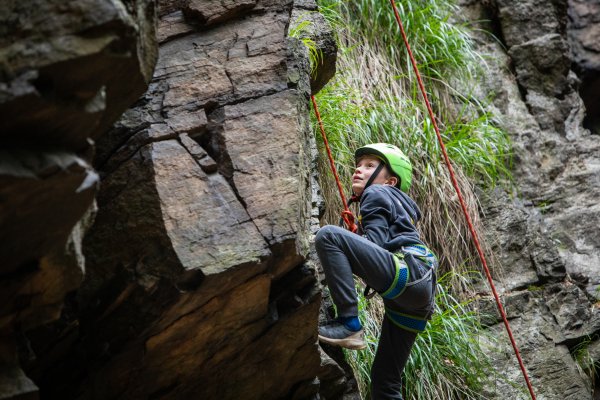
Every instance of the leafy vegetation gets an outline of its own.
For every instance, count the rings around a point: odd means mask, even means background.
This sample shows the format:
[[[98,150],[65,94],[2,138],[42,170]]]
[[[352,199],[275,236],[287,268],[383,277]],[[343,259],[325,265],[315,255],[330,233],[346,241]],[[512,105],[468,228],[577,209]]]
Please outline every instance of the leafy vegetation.
[[[310,74],[313,75],[316,73],[317,67],[322,61],[322,55],[317,46],[316,42],[310,37],[311,21],[306,19],[302,16],[290,26],[288,32],[288,36],[300,40],[308,50],[308,53],[310,65]]]
[[[387,0],[365,0],[349,2],[340,0],[321,0],[320,4],[326,17],[334,24],[340,46],[336,76],[316,97],[341,179],[349,183],[354,167],[353,150],[365,143],[388,142],[397,144],[413,162],[413,186],[409,193],[423,209],[426,217],[419,226],[425,240],[440,256],[442,270],[449,271],[454,266],[469,265],[475,250],[471,244],[470,235],[441,155],[440,147],[400,41]],[[423,56],[428,68],[422,68],[423,77],[438,119],[439,126],[474,224],[479,227],[478,206],[471,182],[490,187],[510,178],[510,142],[480,102],[473,98],[467,88],[474,86],[479,59],[473,50],[464,29],[448,23],[448,13],[455,10],[450,0],[413,1],[403,0],[398,3],[407,29],[418,26],[418,36],[414,31],[412,47],[416,57]],[[324,158],[320,164],[321,184],[326,201],[325,221],[336,224],[341,204],[327,164]],[[460,290],[468,290],[461,279],[450,283]],[[454,86],[466,88],[467,92],[456,90]]]
[[[482,333],[477,317],[461,299],[471,292],[469,270],[473,269],[475,251],[457,198],[441,156],[441,150],[418,88],[389,5],[388,0],[319,0],[320,10],[335,28],[339,45],[337,75],[316,97],[340,177],[345,182],[349,182],[354,169],[353,150],[367,143],[388,142],[398,145],[411,159],[413,166],[413,185],[409,193],[419,204],[425,216],[418,226],[424,239],[440,258],[442,275],[437,298],[437,312],[425,333],[419,335],[405,373],[406,399],[477,399],[483,376],[494,369],[477,339]],[[432,105],[459,183],[476,229],[480,228],[477,198],[473,191],[473,184],[488,188],[510,180],[510,142],[481,102],[471,95],[482,60],[473,49],[466,27],[450,23],[448,18],[458,10],[451,0],[399,0],[397,4]],[[361,319],[366,328],[369,346],[364,351],[348,353],[347,358],[355,370],[361,392],[366,399],[368,392],[370,367],[374,357],[383,309],[380,302],[367,303],[360,299]],[[337,224],[341,203],[326,158],[322,157],[320,168],[321,185],[326,204],[325,222]]]
[[[593,336],[594,337],[589,336],[584,340],[573,348],[571,351],[576,361],[579,372],[583,375],[587,377],[592,384],[589,390],[591,395],[593,395],[596,389],[596,384],[600,379],[600,362],[595,360],[590,353],[590,345],[595,341],[599,339],[597,335]]]

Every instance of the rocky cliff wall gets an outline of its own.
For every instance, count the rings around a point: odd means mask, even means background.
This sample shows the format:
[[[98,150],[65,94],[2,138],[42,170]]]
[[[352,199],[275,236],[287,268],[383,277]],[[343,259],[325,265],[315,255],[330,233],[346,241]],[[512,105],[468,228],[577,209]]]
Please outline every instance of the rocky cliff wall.
[[[321,295],[314,270],[308,261],[310,224],[316,222],[311,183],[311,171],[315,150],[308,118],[309,95],[325,83],[335,70],[335,53],[331,34],[313,2],[300,2],[295,9],[292,1],[266,0],[226,1],[158,1],[158,60],[146,93],[98,140],[94,164],[102,178],[97,215],[83,243],[87,271],[81,287],[69,298],[61,320],[26,333],[25,371],[39,387],[43,398],[120,399],[172,398],[243,399],[311,398],[320,392],[343,390],[343,375],[339,368],[322,362],[315,334]],[[299,40],[286,37],[292,18],[312,20],[309,32],[328,57],[311,82],[307,52]]]
[[[480,97],[492,99],[491,111],[500,117],[499,125],[508,132],[514,143],[515,190],[510,196],[497,191],[490,196],[484,194],[484,213],[487,235],[502,266],[494,272],[515,337],[521,351],[538,398],[592,399],[591,379],[579,372],[573,352],[578,345],[596,346],[600,325],[598,302],[600,247],[598,242],[600,179],[600,139],[593,128],[600,103],[598,96],[589,96],[589,90],[596,84],[598,51],[592,37],[598,32],[600,12],[596,1],[525,1],[498,0],[491,2],[463,2],[462,6],[470,21],[487,21],[482,27],[497,36],[477,35],[477,47],[486,57],[486,78],[477,89]],[[501,351],[493,353],[502,372],[491,382],[488,398],[528,398],[526,393],[507,384],[505,377],[524,384],[506,334],[490,299],[481,302],[484,311],[497,317],[486,320],[493,335],[502,339]],[[481,292],[490,293],[482,285]]]
[[[95,140],[146,90],[156,60],[155,17],[154,2],[140,0],[30,1],[9,1],[0,2],[0,241],[0,383],[0,398],[34,398],[38,388],[21,372],[17,358],[17,344],[19,333],[59,318],[66,294],[81,285],[85,269],[81,246],[85,229],[89,224],[95,209],[94,197],[98,189],[99,177],[91,166]]]

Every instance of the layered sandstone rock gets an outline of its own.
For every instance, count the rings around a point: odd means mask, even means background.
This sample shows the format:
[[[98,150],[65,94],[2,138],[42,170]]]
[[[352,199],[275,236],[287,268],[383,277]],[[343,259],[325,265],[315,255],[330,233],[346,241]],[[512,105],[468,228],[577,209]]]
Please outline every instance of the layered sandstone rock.
[[[46,398],[235,398],[254,399],[342,397],[345,377],[339,367],[320,350],[315,340],[320,295],[308,243],[315,229],[317,188],[311,187],[314,152],[308,124],[308,94],[318,91],[334,72],[335,49],[331,35],[313,1],[257,0],[175,0],[159,2],[159,31],[153,34],[153,1],[87,0],[83,2],[10,1],[0,6],[0,57],[0,113],[14,117],[0,120],[4,153],[0,156],[3,256],[0,325],[0,398],[34,398],[38,384]],[[598,239],[599,144],[594,132],[595,94],[597,1],[560,2],[499,0],[491,3],[463,2],[472,20],[490,19],[505,47],[486,37],[477,37],[478,48],[491,55],[481,97],[494,93],[492,109],[514,141],[518,193],[512,197],[499,192],[484,201],[490,240],[506,270],[494,272],[517,340],[538,395],[549,398],[589,399],[589,381],[578,373],[572,350],[600,331],[596,266],[600,258]],[[522,379],[492,301],[484,297],[479,304],[491,333],[500,339],[493,354],[502,376],[492,376],[486,398],[523,398]],[[289,28],[310,21],[299,37],[310,36],[322,51],[323,62],[310,78],[307,53],[299,41],[286,38]],[[83,232],[92,219],[99,175],[90,167],[92,149],[102,182],[95,222],[81,247]],[[85,254],[85,283],[70,297],[59,321],[31,330],[59,316],[65,294],[77,288],[83,276]],[[597,340],[589,345],[589,356],[600,361]],[[160,41],[160,57],[154,71],[155,40]],[[138,102],[113,125],[114,120],[137,98]],[[28,375],[17,364],[17,345]],[[28,333],[15,339],[14,326]]]
[[[87,276],[60,322],[29,333],[30,345],[38,359],[26,370],[48,397],[131,399],[160,398],[246,399],[313,398],[319,391],[338,392],[344,376],[339,369],[323,361],[315,338],[321,292],[309,260],[310,222],[315,220],[310,170],[314,156],[314,145],[308,119],[311,88],[307,52],[299,40],[286,37],[291,15],[295,15],[290,1],[259,0],[239,1],[161,1],[158,34],[160,45],[158,62],[148,90],[98,142],[96,164],[103,178],[95,222],[84,241]],[[326,70],[333,70],[331,57],[319,70],[313,82]]]
[[[94,199],[99,183],[98,175],[91,167],[94,140],[109,128],[126,108],[130,106],[147,87],[156,59],[155,20],[154,3],[149,1],[88,0],[83,2],[35,1],[7,1],[0,4],[0,212],[1,265],[0,318],[0,398],[26,398],[20,396],[35,396],[37,389],[18,368],[15,335],[58,318],[66,295],[80,285],[85,269],[81,246],[82,238],[95,210]]]

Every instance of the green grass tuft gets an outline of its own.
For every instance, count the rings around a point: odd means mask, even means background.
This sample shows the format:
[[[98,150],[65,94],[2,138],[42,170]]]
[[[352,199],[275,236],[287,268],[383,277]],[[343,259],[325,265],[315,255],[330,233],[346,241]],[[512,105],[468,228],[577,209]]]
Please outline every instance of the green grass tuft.
[[[310,36],[310,31],[312,22],[303,18],[302,14],[297,22],[290,25],[288,32],[288,36],[300,40],[308,50],[309,61],[310,65],[310,72],[311,76],[314,76],[318,67],[323,61],[323,56],[315,41]]]
[[[426,217],[419,226],[424,239],[440,256],[442,271],[449,271],[457,266],[469,264],[476,253],[451,181],[443,161],[440,146],[409,66],[387,0],[363,0],[355,2],[336,0],[321,0],[320,5],[325,6],[327,18],[335,24],[346,23],[335,27],[340,48],[336,76],[316,97],[342,182],[349,182],[353,171],[353,150],[367,143],[390,142],[399,146],[412,161],[414,177],[410,194],[422,208]],[[399,2],[407,31],[412,32],[414,27],[419,27],[412,45],[416,57],[423,56],[428,66],[422,70],[443,138],[474,226],[480,230],[478,203],[473,191],[473,181],[484,188],[510,181],[511,148],[507,135],[497,127],[495,121],[483,104],[472,97],[470,89],[462,93],[449,83],[469,88],[475,84],[477,69],[473,66],[479,60],[465,31],[448,23],[448,13],[456,9],[450,0]],[[326,202],[325,222],[337,223],[341,203],[325,157],[320,160],[320,181]],[[456,289],[467,290],[463,282],[451,282]]]
[[[583,341],[576,345],[571,351],[576,363],[578,371],[582,376],[586,378],[585,381],[591,382],[591,386],[588,388],[591,396],[595,395],[596,385],[600,376],[600,361],[595,360],[590,353],[589,348],[591,344],[599,339],[598,335],[586,337]]]

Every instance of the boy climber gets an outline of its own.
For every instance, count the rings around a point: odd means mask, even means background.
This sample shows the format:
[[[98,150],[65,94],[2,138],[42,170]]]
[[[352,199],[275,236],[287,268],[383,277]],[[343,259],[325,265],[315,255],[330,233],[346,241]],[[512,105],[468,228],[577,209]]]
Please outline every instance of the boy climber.
[[[337,308],[338,318],[319,329],[319,340],[326,343],[351,349],[363,349],[366,345],[363,336],[363,329],[358,317],[357,295],[353,277],[354,273],[382,296],[385,307],[385,317],[382,323],[378,349],[371,369],[371,396],[372,400],[389,399],[402,399],[401,391],[402,385],[401,375],[418,332],[424,331],[427,319],[433,314],[435,278],[434,269],[437,265],[437,260],[420,239],[414,225],[421,215],[416,203],[406,194],[411,184],[412,170],[410,162],[400,149],[391,144],[375,143],[360,148],[355,152],[356,168],[352,180],[352,189],[355,196],[360,199],[360,206],[358,235],[337,226],[328,225],[321,228],[315,238],[316,249],[323,268],[332,299]]]

